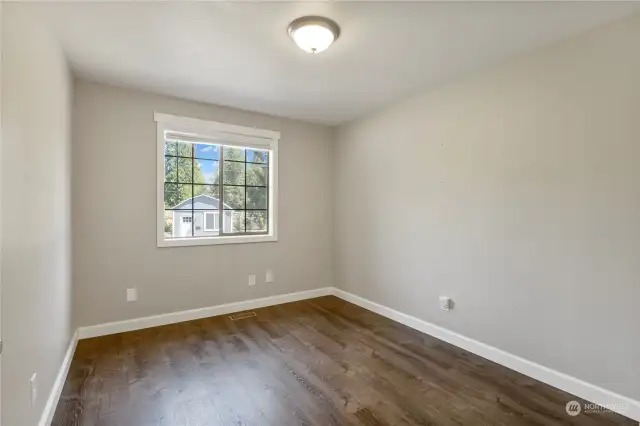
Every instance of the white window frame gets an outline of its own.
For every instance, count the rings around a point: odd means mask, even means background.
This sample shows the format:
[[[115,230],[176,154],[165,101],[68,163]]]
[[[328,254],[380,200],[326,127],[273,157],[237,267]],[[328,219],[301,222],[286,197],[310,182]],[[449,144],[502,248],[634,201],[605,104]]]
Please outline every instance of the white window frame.
[[[277,236],[278,166],[278,144],[280,137],[280,132],[217,122],[184,117],[155,112],[154,117],[157,127],[157,247],[168,247],[193,246],[244,243],[273,242],[278,240]],[[164,203],[165,143],[165,136],[168,132],[174,134],[179,134],[183,139],[207,143],[240,147],[260,149],[269,151],[268,219],[269,223],[267,234],[249,235],[251,234],[179,238],[166,240],[164,233],[165,209]]]

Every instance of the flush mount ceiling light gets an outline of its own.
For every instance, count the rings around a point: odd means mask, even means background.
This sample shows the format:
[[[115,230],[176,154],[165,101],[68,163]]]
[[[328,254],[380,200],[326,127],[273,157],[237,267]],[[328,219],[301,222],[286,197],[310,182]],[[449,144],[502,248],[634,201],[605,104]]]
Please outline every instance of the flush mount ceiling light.
[[[340,29],[338,25],[333,21],[327,18],[319,16],[304,16],[295,20],[289,25],[288,30],[289,35],[300,48],[310,53],[318,53],[325,50],[339,37]]]

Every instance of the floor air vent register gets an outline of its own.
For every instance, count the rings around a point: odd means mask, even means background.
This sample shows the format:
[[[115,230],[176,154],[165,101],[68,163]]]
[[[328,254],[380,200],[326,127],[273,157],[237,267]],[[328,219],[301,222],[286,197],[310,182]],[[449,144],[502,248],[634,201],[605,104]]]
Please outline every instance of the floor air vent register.
[[[234,321],[251,318],[257,316],[255,312],[251,311],[247,312],[243,312],[230,315],[229,316],[230,320]]]

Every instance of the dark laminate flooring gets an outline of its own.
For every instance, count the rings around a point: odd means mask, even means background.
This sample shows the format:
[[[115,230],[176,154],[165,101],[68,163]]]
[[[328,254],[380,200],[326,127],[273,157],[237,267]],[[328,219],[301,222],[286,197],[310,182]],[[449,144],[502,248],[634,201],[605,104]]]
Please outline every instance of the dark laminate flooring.
[[[53,422],[53,426],[168,426],[266,425],[277,426],[312,425],[347,425],[370,426],[396,425],[638,425],[614,413],[567,416],[565,404],[575,397],[334,297],[315,299],[255,310],[257,317],[234,321],[222,316],[80,341]]]

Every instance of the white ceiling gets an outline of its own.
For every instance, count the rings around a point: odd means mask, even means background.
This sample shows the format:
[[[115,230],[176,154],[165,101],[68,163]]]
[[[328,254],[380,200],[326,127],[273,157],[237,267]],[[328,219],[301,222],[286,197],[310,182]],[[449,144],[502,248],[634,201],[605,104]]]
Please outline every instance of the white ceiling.
[[[344,122],[425,89],[505,58],[623,16],[638,8],[638,3],[582,2],[483,3],[305,2],[238,3],[234,2],[191,2],[153,3],[126,2],[122,3],[67,3],[39,5],[59,36],[73,68],[78,75],[93,80],[142,89],[189,99],[321,123],[336,124]],[[341,37],[329,50],[314,56],[301,51],[288,37],[286,27],[291,20],[304,14],[321,14],[336,20],[342,28]]]

